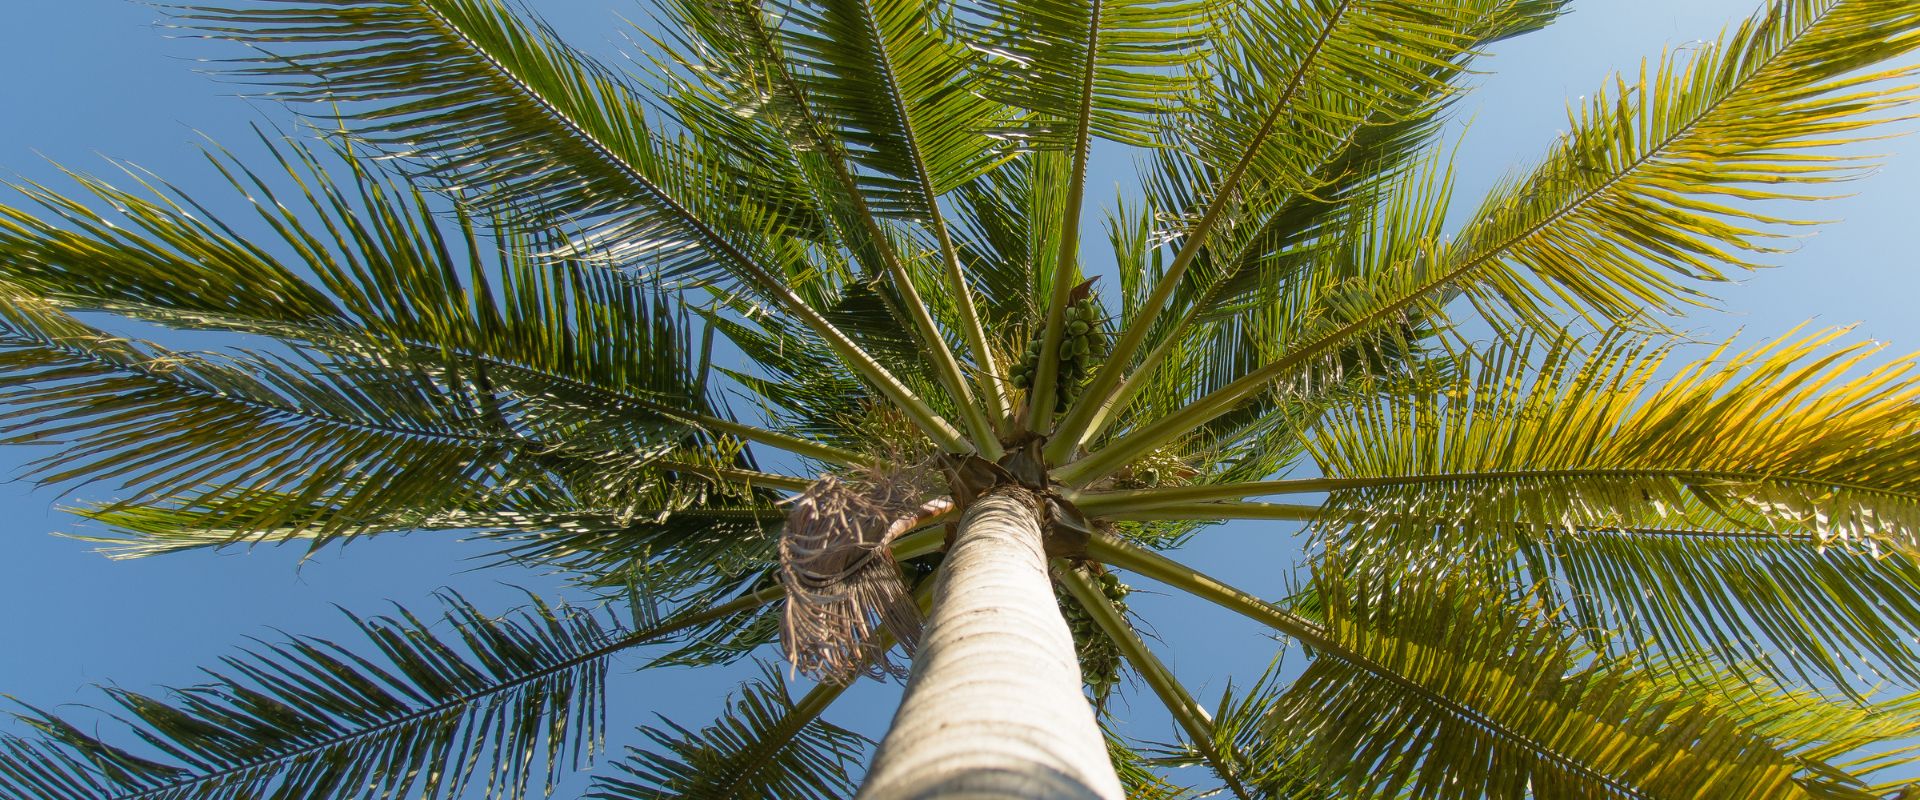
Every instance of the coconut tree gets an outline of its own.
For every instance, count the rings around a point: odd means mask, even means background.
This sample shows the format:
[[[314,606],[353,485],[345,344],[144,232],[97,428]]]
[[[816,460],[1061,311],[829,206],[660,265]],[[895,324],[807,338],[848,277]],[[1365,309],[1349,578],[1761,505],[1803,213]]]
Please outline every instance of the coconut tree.
[[[563,572],[601,602],[489,612],[449,593],[440,616],[353,617],[364,643],[293,637],[260,644],[165,697],[108,689],[124,731],[105,731],[20,703],[31,737],[0,739],[0,796],[25,798],[526,797],[586,760],[601,743],[608,659],[634,649],[673,664],[734,664],[774,644],[817,685],[797,698],[771,664],[704,727],[661,722],[596,778],[594,797],[1161,797],[1882,797],[1898,791],[1920,711],[1920,383],[1913,358],[1886,360],[1842,331],[1793,331],[1757,345],[1696,349],[1669,329],[1717,280],[1764,263],[1810,201],[1869,165],[1844,149],[1909,111],[1915,70],[1891,65],[1920,44],[1920,5],[1872,0],[1776,0],[1711,43],[1654,59],[1583,100],[1547,152],[1449,223],[1452,177],[1438,134],[1480,51],[1554,20],[1558,0],[662,0],[638,32],[639,69],[600,64],[500,0],[236,0],[166,9],[183,32],[236,43],[221,68],[308,116],[311,134],[262,133],[268,160],[249,165],[216,146],[209,159],[258,214],[230,220],[156,179],[128,188],[76,173],[74,190],[25,183],[0,216],[0,378],[8,443],[56,444],[29,474],[39,482],[112,486],[114,496],[77,511],[114,556],[441,531],[471,536],[507,562]],[[1135,629],[1121,576],[1203,598],[1303,646],[1306,666],[1277,668],[1203,706]],[[1180,560],[1180,544],[1231,519],[1303,522],[1313,544],[1269,585],[1233,587]],[[1106,214],[1112,261],[1081,253],[1091,152],[1130,147],[1141,181]],[[892,673],[906,676],[905,700],[878,746],[822,717],[850,681]],[[1123,681],[1163,704],[1178,727],[1161,746],[1126,740],[1105,728]],[[230,347],[187,351],[143,338],[159,326],[221,337]],[[1211,776],[1190,792],[1166,777],[1183,764]]]

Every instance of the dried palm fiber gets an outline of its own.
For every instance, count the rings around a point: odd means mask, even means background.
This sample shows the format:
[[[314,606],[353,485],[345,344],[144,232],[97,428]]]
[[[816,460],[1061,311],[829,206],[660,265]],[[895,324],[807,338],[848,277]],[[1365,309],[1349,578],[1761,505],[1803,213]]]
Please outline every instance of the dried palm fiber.
[[[921,503],[925,490],[897,474],[850,480],[826,474],[793,500],[780,542],[782,583],[788,592],[781,637],[789,661],[796,669],[818,680],[844,682],[861,673],[903,675],[903,671],[886,657],[884,640],[873,633],[883,626],[911,655],[922,621],[889,549],[894,540],[952,505],[946,498]]]

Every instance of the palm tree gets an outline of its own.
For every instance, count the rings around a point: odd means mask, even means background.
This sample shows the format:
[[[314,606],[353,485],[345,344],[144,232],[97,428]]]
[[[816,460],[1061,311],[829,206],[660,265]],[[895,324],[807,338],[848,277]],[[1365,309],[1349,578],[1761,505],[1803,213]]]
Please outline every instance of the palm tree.
[[[259,237],[158,180],[131,191],[82,175],[75,193],[18,185],[26,204],[0,208],[0,373],[8,442],[59,445],[30,472],[39,482],[111,484],[122,496],[78,510],[114,556],[280,542],[316,548],[385,532],[466,531],[507,561],[562,572],[605,603],[488,612],[450,593],[440,616],[353,617],[364,644],[292,636],[222,660],[204,683],[160,697],[109,689],[125,731],[104,733],[22,703],[33,738],[0,738],[0,798],[526,797],[599,746],[608,658],[638,648],[675,664],[734,664],[779,639],[791,666],[820,680],[797,699],[772,665],[705,727],[661,723],[595,780],[595,798],[848,796],[870,797],[1185,797],[1164,768],[1204,764],[1216,791],[1251,797],[1881,797],[1900,792],[1920,718],[1920,365],[1834,331],[1795,331],[1746,350],[1727,343],[1692,361],[1670,323],[1715,281],[1760,264],[1799,220],[1784,209],[1869,166],[1842,149],[1908,112],[1916,70],[1883,65],[1920,47],[1920,4],[1874,0],[1775,0],[1712,44],[1666,55],[1586,100],[1546,155],[1449,226],[1451,172],[1437,133],[1479,51],[1554,20],[1557,0],[661,0],[637,76],[595,62],[500,0],[238,0],[169,8],[182,29],[249,46],[223,67],[309,115],[314,137],[261,136],[275,159],[249,167],[216,147],[211,161],[258,212]],[[1178,682],[1130,621],[1122,575],[1200,597],[1304,646],[1305,670],[1274,669],[1206,706]],[[1177,559],[1181,543],[1233,518],[1304,522],[1314,542],[1294,582],[1234,588]],[[1079,251],[1089,157],[1095,146],[1133,148],[1143,189],[1107,214],[1117,271],[1094,275]],[[870,741],[821,718],[851,680],[906,673],[906,698],[865,770]],[[1145,746],[1108,731],[1110,692],[1136,678],[1178,723],[1177,743]],[[189,352],[139,338],[154,325],[226,337],[228,349]]]

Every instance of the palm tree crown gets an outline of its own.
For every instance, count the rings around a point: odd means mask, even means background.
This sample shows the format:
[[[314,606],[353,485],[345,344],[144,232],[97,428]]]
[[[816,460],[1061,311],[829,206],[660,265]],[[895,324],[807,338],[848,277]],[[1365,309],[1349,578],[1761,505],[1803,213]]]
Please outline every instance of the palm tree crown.
[[[992,724],[1064,731],[1055,796],[1138,797],[1882,797],[1907,795],[1920,703],[1920,364],[1825,329],[1690,357],[1670,323],[1730,276],[1761,265],[1803,221],[1793,209],[1872,165],[1841,146],[1879,136],[1920,91],[1914,68],[1888,66],[1920,46],[1920,4],[1871,0],[1774,0],[1709,44],[1665,55],[1582,100],[1548,152],[1462,212],[1439,131],[1484,48],[1553,23],[1562,0],[656,0],[630,72],[597,62],[503,0],[191,0],[166,10],[181,31],[244,45],[221,69],[306,115],[313,135],[262,134],[272,160],[248,165],[215,147],[210,161],[257,212],[263,238],[156,180],[131,190],[78,174],[76,192],[25,183],[0,214],[0,416],[5,442],[59,445],[29,472],[37,482],[111,485],[119,495],[79,509],[100,547],[121,558],[255,543],[325,545],[393,531],[463,531],[511,562],[562,572],[605,603],[487,611],[449,592],[439,616],[352,617],[364,642],[288,637],[258,645],[163,698],[109,689],[125,731],[96,732],[31,704],[15,708],[34,736],[0,739],[0,798],[528,797],[588,761],[602,741],[608,658],[639,647],[672,664],[734,664],[774,644],[818,684],[798,697],[770,664],[706,726],[645,725],[646,745],[599,765],[593,797],[908,797],[991,781],[975,767],[921,776],[966,683],[992,683],[1033,702]],[[1195,595],[1304,645],[1305,671],[1273,671],[1202,706],[1136,631],[1124,599],[1136,579]],[[1234,588],[1178,560],[1180,544],[1233,518],[1304,522],[1312,543],[1294,579]],[[1101,147],[1135,154],[1140,187],[1105,212],[1115,271],[1081,254],[1090,155]],[[821,716],[858,674],[909,674],[908,699],[881,747]],[[1020,687],[1008,665],[967,664],[957,616],[1005,613],[1009,658],[1067,670],[1071,702]],[[1125,682],[1167,706],[1178,743],[1148,746],[1105,729]],[[180,350],[131,334],[155,325],[225,337],[226,349]],[[1185,788],[1166,769],[1188,764],[1208,777]]]

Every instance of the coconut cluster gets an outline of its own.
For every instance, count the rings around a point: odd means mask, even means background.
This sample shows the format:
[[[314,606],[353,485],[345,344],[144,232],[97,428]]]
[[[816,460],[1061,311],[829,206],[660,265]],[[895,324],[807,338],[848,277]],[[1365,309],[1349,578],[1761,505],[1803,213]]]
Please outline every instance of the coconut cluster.
[[[1118,647],[1079,603],[1068,599],[1061,604],[1074,640],[1083,680],[1097,703],[1103,703],[1118,681],[1121,657]],[[1111,572],[1103,572],[1097,576],[1097,585],[1123,618],[1127,611],[1126,597],[1131,590]]]
[[[1066,331],[1060,347],[1055,396],[1055,411],[1062,412],[1078,397],[1084,381],[1107,352],[1109,344],[1099,312],[1092,299],[1088,298],[1069,305],[1066,311]],[[1028,343],[1022,360],[1012,368],[1011,378],[1014,386],[1021,389],[1029,388],[1037,371],[1043,343],[1041,338],[1036,337]]]

